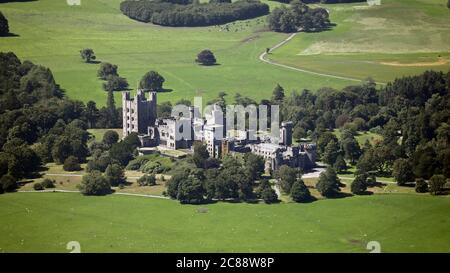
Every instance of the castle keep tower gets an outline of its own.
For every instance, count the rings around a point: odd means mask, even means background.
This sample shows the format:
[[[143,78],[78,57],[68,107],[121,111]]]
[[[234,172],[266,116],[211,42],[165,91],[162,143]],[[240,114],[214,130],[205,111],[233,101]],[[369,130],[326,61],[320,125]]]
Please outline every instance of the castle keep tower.
[[[156,113],[157,105],[156,92],[150,92],[147,100],[144,90],[138,89],[135,97],[131,99],[130,92],[122,92],[123,118],[123,137],[127,137],[130,133],[135,132],[139,134],[148,134],[148,126],[154,126],[157,115]]]

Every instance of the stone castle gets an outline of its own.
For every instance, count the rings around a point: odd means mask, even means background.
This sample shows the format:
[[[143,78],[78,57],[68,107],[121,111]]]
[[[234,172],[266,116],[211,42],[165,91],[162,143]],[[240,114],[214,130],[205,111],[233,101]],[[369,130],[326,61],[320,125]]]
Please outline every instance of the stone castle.
[[[150,92],[147,99],[145,90],[139,89],[134,97],[131,97],[130,92],[123,92],[122,96],[123,114],[123,138],[132,133],[137,133],[143,147],[161,147],[167,149],[191,149],[195,142],[200,142],[205,144],[211,157],[220,158],[228,154],[250,152],[262,156],[266,161],[266,170],[276,170],[283,165],[306,170],[314,168],[316,159],[316,144],[303,144],[293,145],[292,138],[293,122],[282,122],[279,131],[279,137],[274,137],[264,132],[258,132],[248,129],[243,130],[227,129],[225,125],[222,109],[215,104],[210,112],[201,117],[199,108],[189,106],[186,115],[161,119],[157,118],[157,92]]]

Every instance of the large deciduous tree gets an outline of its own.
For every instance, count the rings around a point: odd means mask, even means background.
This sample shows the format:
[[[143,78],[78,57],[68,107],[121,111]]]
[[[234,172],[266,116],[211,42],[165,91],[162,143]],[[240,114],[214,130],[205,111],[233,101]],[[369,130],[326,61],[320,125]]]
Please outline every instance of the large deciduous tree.
[[[163,89],[163,84],[165,81],[164,77],[159,74],[158,72],[154,71],[148,71],[142,78],[139,84],[139,88],[151,91],[162,91]]]
[[[204,49],[206,50],[202,50],[197,56],[197,58],[195,61],[200,64],[208,66],[216,64],[216,59],[212,51],[207,49]]]
[[[96,57],[94,52],[93,49],[87,48],[80,50],[80,55],[83,61],[85,61],[87,63],[91,63],[92,61],[96,60]]]
[[[276,176],[279,181],[282,190],[286,193],[290,193],[291,189],[292,186],[297,179],[298,171],[295,169],[285,165],[282,165],[276,172]]]

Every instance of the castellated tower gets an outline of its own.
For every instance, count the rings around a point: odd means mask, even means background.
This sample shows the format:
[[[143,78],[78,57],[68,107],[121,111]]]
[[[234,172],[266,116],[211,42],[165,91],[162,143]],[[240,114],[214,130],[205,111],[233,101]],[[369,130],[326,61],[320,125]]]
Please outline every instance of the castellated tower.
[[[154,126],[157,115],[156,111],[157,107],[157,99],[156,92],[149,92],[149,98],[147,99],[145,95],[145,91],[142,89],[138,89],[135,97],[131,98],[130,92],[122,92],[123,118],[123,137],[127,137],[130,133],[135,132],[139,134],[148,134],[148,127]]]

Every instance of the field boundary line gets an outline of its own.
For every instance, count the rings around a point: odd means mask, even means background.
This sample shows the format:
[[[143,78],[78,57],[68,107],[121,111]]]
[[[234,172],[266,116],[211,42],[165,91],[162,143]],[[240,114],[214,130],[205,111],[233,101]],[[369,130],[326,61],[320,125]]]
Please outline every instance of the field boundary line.
[[[314,75],[319,76],[333,78],[343,80],[358,82],[363,82],[364,80],[349,77],[339,76],[331,74],[321,73],[308,70],[295,67],[279,63],[266,58],[267,55],[275,50],[280,47],[287,43],[298,34],[297,32],[290,35],[284,40],[279,43],[260,54],[259,59],[260,61],[273,65],[300,72]],[[386,83],[380,82],[374,82],[377,84],[382,85],[386,85]]]

